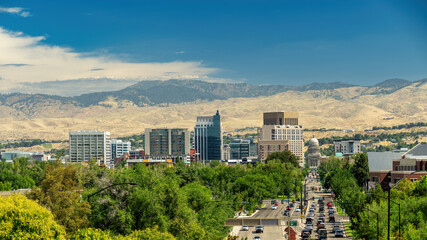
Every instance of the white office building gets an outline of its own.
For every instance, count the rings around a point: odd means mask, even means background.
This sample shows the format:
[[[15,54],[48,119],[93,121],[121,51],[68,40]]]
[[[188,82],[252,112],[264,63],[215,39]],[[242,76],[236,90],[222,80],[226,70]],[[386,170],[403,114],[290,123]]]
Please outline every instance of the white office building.
[[[124,153],[129,153],[131,149],[131,142],[127,141],[118,140],[116,139],[112,139],[111,142],[111,159],[114,160],[115,158],[123,156]]]
[[[74,163],[79,162],[88,163],[91,159],[95,159],[99,165],[103,165],[109,167],[111,159],[111,151],[110,132],[103,132],[95,130],[81,130],[79,131],[69,133],[69,149],[70,161]]]

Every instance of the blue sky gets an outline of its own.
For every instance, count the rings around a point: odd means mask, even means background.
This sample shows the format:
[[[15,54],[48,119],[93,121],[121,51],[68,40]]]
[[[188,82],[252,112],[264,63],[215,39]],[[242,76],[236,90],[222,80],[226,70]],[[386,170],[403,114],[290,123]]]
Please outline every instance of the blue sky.
[[[4,39],[9,39],[9,45],[4,44],[3,49],[17,49],[18,53],[10,50],[0,58],[0,77],[14,83],[30,78],[23,73],[34,71],[30,76],[41,76],[33,81],[99,77],[148,79],[153,78],[195,78],[224,81],[242,81],[254,84],[277,84],[296,85],[314,82],[329,82],[338,81],[356,84],[369,85],[391,78],[401,78],[412,80],[427,78],[427,1],[404,0],[400,1],[388,0],[338,0],[332,1],[324,0],[240,1],[236,0],[194,1],[132,1],[128,0],[112,1],[74,1],[6,1],[0,0],[0,25]],[[36,70],[37,60],[34,55],[49,55],[57,46],[70,59],[63,62],[75,62],[76,68],[52,73],[43,78],[43,72],[62,68],[55,57],[40,60],[45,66],[53,64],[51,68],[41,67]],[[32,43],[14,44],[25,38]],[[92,67],[83,71],[83,65]],[[26,53],[21,53],[20,49],[25,49]],[[34,46],[42,46],[42,50]]]

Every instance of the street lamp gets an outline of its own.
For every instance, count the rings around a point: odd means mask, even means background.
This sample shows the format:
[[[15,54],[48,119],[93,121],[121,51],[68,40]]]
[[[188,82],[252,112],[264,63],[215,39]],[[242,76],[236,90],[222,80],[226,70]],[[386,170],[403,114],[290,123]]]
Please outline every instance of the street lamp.
[[[90,198],[95,195],[105,190],[114,186],[123,185],[137,185],[139,184],[132,182],[128,182],[130,183],[121,183],[113,184],[104,188],[103,188],[99,190],[94,193],[87,196],[88,201],[89,203]]]
[[[377,240],[379,240],[379,215],[378,213],[371,210],[367,207],[362,205],[348,204],[351,206],[358,206],[364,208],[373,213],[376,214],[377,218]]]

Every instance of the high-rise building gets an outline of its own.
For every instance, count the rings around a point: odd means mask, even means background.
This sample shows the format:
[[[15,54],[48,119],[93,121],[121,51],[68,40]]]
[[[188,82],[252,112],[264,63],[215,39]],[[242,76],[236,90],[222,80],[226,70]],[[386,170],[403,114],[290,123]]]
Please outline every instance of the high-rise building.
[[[151,157],[181,157],[190,155],[190,135],[188,129],[174,128],[169,129],[165,128],[154,129],[146,128],[145,133],[145,155]]]
[[[258,142],[259,152],[259,157],[261,162],[265,161],[270,154],[276,152],[282,152],[286,150],[289,150],[288,145],[288,141],[286,140],[261,140]]]
[[[131,142],[127,141],[118,140],[116,139],[112,139],[111,142],[111,152],[112,160],[113,160],[118,157],[120,157],[125,153],[129,153],[129,152],[131,149]]]
[[[362,149],[361,148],[360,140],[338,140],[334,141],[335,148],[335,153],[341,153],[345,155],[351,155],[355,153],[360,153]]]
[[[303,127],[298,124],[298,113],[294,112],[269,112],[264,114],[264,125],[258,130],[259,142],[259,146],[261,141],[281,141],[286,140],[288,145],[288,150],[298,157],[299,159],[300,166],[304,166],[304,150],[303,131]],[[259,152],[260,159],[262,160],[263,158]],[[260,145],[258,149],[261,149]]]
[[[233,139],[229,144],[230,150],[230,159],[241,159],[246,158],[250,156],[250,140]]]
[[[72,132],[69,133],[69,153],[71,162],[88,162],[92,159],[95,159],[98,163],[100,165],[110,166],[111,156],[111,152],[110,133],[93,130],[86,131],[85,129],[80,131]]]
[[[217,111],[215,115],[211,116],[198,116],[197,119],[194,131],[195,147],[196,151],[198,154],[198,160],[203,162],[215,160],[223,160],[223,131],[219,111]]]

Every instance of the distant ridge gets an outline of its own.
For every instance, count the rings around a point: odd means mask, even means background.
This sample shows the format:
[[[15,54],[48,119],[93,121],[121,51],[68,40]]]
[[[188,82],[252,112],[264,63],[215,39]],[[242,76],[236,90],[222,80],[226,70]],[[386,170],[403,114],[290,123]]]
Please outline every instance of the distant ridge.
[[[65,97],[53,95],[41,94],[26,94],[20,93],[4,94],[0,94],[0,106],[6,106],[21,110],[30,115],[40,106],[49,106],[49,104],[60,104],[77,107],[102,106],[109,106],[112,100],[116,102],[124,102],[141,107],[150,106],[165,106],[172,104],[191,102],[203,102],[217,100],[223,100],[231,98],[249,98],[265,96],[271,96],[282,92],[293,91],[303,92],[308,91],[327,91],[339,89],[356,87],[360,88],[358,93],[355,97],[363,95],[368,95],[389,94],[409,85],[418,82],[422,85],[427,79],[425,79],[415,82],[402,79],[391,79],[383,81],[371,87],[364,87],[356,85],[339,82],[323,83],[314,83],[297,86],[275,85],[254,85],[246,83],[221,83],[209,82],[198,80],[180,80],[173,79],[169,80],[155,80],[141,81],[117,91],[97,92],[85,94],[73,97]],[[337,95],[332,98],[339,99],[344,99],[345,95]],[[103,79],[101,82],[109,83],[113,80]],[[53,85],[57,86],[61,83],[56,81]],[[68,82],[63,83],[68,86],[73,83]],[[93,84],[95,80],[88,80]],[[80,83],[84,80],[76,80]]]

